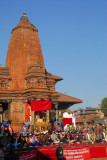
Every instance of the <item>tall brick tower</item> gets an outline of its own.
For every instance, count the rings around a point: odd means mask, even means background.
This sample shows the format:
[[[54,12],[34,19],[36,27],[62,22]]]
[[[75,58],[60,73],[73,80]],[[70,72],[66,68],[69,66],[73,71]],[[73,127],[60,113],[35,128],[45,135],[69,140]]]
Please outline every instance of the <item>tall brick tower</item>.
[[[36,64],[40,67],[43,74],[45,73],[44,62],[41,47],[37,29],[34,25],[30,23],[26,15],[26,13],[24,13],[18,25],[14,28],[13,28],[11,37],[8,49],[5,66],[9,68],[12,79],[12,90],[22,90],[27,88],[26,83],[25,77],[28,71],[28,68],[32,66],[36,66]]]
[[[55,84],[59,81],[63,79],[63,78],[53,75],[52,74],[47,72],[45,68],[40,42],[38,34],[38,29],[32,24],[30,22],[27,17],[26,13],[24,12],[18,25],[14,28],[13,29],[8,48],[6,60],[5,67],[0,67],[0,121],[6,121],[10,120],[12,124],[15,131],[19,131],[21,123],[26,122],[25,115],[25,108],[27,101],[28,103],[32,100],[50,100],[52,103],[52,108],[56,113],[56,119],[58,116],[58,110],[66,109],[70,106],[76,103],[80,103],[83,102],[79,99],[75,98],[56,92],[55,88]],[[51,111],[47,111],[47,119],[49,122],[49,119]],[[34,115],[34,111],[32,111],[32,120]]]

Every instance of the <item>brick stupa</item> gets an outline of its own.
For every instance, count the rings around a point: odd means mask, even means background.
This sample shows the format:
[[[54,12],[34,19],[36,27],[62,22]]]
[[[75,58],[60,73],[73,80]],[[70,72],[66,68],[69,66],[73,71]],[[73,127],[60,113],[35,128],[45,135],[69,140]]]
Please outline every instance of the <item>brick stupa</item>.
[[[24,13],[18,25],[14,28],[13,28],[8,48],[6,60],[5,67],[0,67],[0,106],[1,110],[0,115],[0,121],[8,121],[10,120],[15,131],[19,131],[20,127],[20,125],[24,122],[26,122],[25,117],[25,106],[26,102],[30,102],[32,100],[50,100],[52,103],[52,110],[56,109],[57,110],[66,109],[70,106],[76,103],[80,103],[83,102],[79,99],[75,98],[59,93],[55,91],[55,86],[56,82],[57,82],[63,79],[63,78],[53,75],[52,74],[47,72],[44,65],[44,61],[38,34],[38,29],[32,24],[30,22],[25,12]]]

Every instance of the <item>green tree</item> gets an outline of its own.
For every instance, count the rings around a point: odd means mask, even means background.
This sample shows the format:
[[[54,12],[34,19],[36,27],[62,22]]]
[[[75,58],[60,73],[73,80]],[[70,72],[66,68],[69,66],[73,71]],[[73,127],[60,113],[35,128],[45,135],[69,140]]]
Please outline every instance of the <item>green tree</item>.
[[[103,98],[101,108],[102,113],[103,112],[106,117],[107,115],[107,98]]]

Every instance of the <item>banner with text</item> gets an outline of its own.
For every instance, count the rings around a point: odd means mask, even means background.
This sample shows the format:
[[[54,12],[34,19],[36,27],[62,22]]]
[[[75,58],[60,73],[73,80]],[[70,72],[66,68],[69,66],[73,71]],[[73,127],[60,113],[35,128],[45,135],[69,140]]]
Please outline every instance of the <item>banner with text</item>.
[[[75,149],[64,149],[63,151],[63,155],[66,159],[67,160],[86,160],[90,159],[90,152],[89,148],[79,148]]]

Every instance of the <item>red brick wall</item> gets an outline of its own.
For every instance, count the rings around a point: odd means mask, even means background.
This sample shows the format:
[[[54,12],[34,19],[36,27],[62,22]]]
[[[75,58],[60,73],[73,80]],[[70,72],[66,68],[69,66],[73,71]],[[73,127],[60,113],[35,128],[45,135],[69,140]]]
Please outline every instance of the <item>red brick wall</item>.
[[[14,122],[21,122],[21,123],[25,121],[25,103],[18,101],[14,102],[11,102],[10,107],[10,115],[11,115],[10,119]]]

